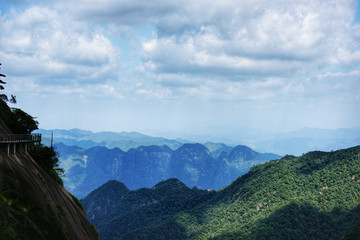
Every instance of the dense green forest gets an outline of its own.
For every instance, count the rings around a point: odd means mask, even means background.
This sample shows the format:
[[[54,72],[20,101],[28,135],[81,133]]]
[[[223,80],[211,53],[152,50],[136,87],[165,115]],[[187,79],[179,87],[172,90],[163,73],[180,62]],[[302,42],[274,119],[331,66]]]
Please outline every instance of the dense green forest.
[[[359,231],[360,215],[360,146],[331,152],[314,151],[299,157],[288,156],[253,167],[250,172],[242,176],[225,188],[218,191],[207,192],[203,190],[191,189],[179,183],[180,188],[173,182],[162,182],[166,189],[160,190],[156,185],[151,189],[143,189],[136,191],[128,191],[125,186],[119,188],[122,192],[120,198],[109,200],[107,196],[107,186],[99,188],[83,200],[91,221],[99,228],[101,239],[244,239],[343,239],[357,239]],[[111,206],[107,210],[110,215],[102,215],[93,211],[97,209],[103,210],[107,202],[111,202]],[[116,196],[117,187],[113,185],[111,195]]]
[[[101,238],[104,239],[131,239],[152,237],[154,239],[184,239],[186,236],[182,228],[178,229],[171,229],[177,227],[174,218],[179,212],[192,208],[210,199],[217,193],[214,191],[200,190],[196,188],[191,189],[178,180],[173,178],[159,183],[152,188],[144,188],[134,191],[130,191],[121,183],[113,180],[108,182],[88,195],[85,199],[81,200],[87,210],[88,217],[97,227],[102,233]]]

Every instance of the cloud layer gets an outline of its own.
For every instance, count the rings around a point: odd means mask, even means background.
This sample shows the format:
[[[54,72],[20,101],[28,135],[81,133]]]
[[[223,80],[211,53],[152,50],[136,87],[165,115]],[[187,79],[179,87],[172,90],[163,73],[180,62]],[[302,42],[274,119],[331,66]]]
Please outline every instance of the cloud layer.
[[[356,0],[302,1],[281,0],[275,1],[254,0],[174,1],[162,0],[148,1],[110,0],[100,1],[90,0],[38,1],[5,1],[0,20],[0,56],[7,73],[17,84],[17,92],[26,86],[26,90],[44,94],[79,95],[82,99],[101,98],[128,100],[141,104],[141,100],[173,105],[177,102],[189,100],[204,101],[243,106],[240,102],[245,101],[255,108],[265,104],[271,108],[277,107],[279,111],[286,108],[321,109],[325,112],[333,106],[340,110],[344,105],[349,109],[348,116],[353,116],[350,111],[360,110],[357,103],[360,99],[360,93],[354,89],[360,89],[360,23],[354,22],[357,4]]]
[[[20,12],[12,11],[2,16],[1,26],[2,32],[0,44],[1,48],[0,52],[5,63],[7,72],[13,77],[25,78],[39,85],[51,85],[74,86],[84,83],[95,83],[109,79],[113,79],[117,77],[116,71],[114,70],[119,53],[109,40],[100,32],[95,31],[87,24],[72,20],[71,18],[47,7],[39,7],[35,6]]]

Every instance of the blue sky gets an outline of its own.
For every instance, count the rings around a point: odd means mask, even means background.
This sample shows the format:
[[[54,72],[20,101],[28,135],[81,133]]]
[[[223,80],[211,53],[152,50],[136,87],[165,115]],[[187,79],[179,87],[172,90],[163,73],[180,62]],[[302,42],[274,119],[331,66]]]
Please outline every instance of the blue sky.
[[[170,1],[166,0],[144,1],[114,0],[97,1],[93,0],[31,1],[22,0],[2,1],[0,7],[0,62],[7,81],[6,92],[17,95],[18,106],[38,118],[41,128],[79,128],[97,131],[138,131],[154,135],[176,133],[184,137],[194,134],[210,134],[224,137],[243,134],[250,129],[273,132],[294,130],[309,127],[330,129],[360,127],[360,22],[359,3],[355,1],[326,1],[320,0],[302,1],[226,0]]]

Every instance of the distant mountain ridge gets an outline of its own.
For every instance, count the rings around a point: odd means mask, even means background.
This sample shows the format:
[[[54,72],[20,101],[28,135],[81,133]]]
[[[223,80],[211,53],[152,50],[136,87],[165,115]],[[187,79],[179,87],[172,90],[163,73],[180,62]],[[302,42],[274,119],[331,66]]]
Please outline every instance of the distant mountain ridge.
[[[218,158],[215,158],[209,150],[203,144],[184,144],[176,150],[170,149],[167,145],[159,146],[142,146],[125,151],[118,148],[109,149],[105,147],[100,146],[84,149],[73,146],[67,146],[62,143],[58,143],[54,146],[60,153],[62,161],[61,166],[66,170],[64,182],[66,188],[70,190],[74,195],[81,198],[97,187],[110,180],[117,180],[122,182],[129,188],[133,190],[144,187],[150,187],[163,180],[170,178],[177,178],[187,185],[191,187],[195,186],[202,189],[218,189],[223,187],[230,183],[240,175],[245,173],[254,165],[273,159],[282,157],[274,154],[269,154],[265,155],[254,151],[246,146],[239,146],[234,148],[228,153],[224,151]]]
[[[224,148],[220,149],[222,144],[233,147],[240,143],[250,147],[259,152],[269,152],[282,155],[289,154],[299,156],[307,152],[316,150],[329,151],[352,147],[360,144],[360,128],[321,129],[317,128],[304,128],[299,130],[286,132],[266,132],[253,129],[232,129],[231,132],[227,131],[219,135],[211,135],[197,136],[195,132],[192,137],[190,133],[185,134],[181,132],[174,134],[170,134],[163,133],[162,136],[170,136],[174,138],[173,140],[164,138],[154,137],[134,132],[127,132],[115,133],[104,132],[96,133],[89,131],[78,129],[65,130],[57,129],[54,130],[55,140],[70,146],[79,146],[83,148],[88,148],[96,146],[105,146],[109,148],[118,147],[124,151],[141,146],[156,145],[166,145],[175,150],[183,144],[199,142],[204,144],[210,151],[218,157],[222,151],[229,151]],[[44,140],[50,143],[51,130],[40,129],[39,132],[45,136]]]
[[[245,146],[229,146],[222,143],[216,143],[208,142],[204,144],[180,142],[163,138],[153,137],[134,132],[102,132],[96,133],[79,129],[65,130],[41,130],[37,131],[42,133],[45,140],[50,144],[49,136],[54,135],[56,150],[60,153],[61,167],[65,169],[65,187],[78,197],[83,197],[95,188],[111,179],[119,180],[132,190],[144,187],[150,187],[160,181],[170,178],[178,178],[190,187],[197,187],[203,189],[219,189],[230,183],[240,175],[244,174],[253,166],[263,162],[282,157],[278,155],[269,153],[258,153]]]
[[[172,140],[160,137],[154,137],[146,135],[136,132],[98,132],[96,133],[89,131],[78,129],[65,130],[61,129],[48,130],[42,129],[35,131],[43,134],[45,140],[49,145],[50,138],[53,133],[55,142],[61,142],[69,146],[78,146],[84,148],[89,148],[97,146],[104,146],[108,148],[113,148],[117,147],[124,151],[128,151],[132,148],[136,148],[141,146],[160,145],[158,146],[166,145],[173,150],[181,146],[185,142],[180,142],[176,140]]]

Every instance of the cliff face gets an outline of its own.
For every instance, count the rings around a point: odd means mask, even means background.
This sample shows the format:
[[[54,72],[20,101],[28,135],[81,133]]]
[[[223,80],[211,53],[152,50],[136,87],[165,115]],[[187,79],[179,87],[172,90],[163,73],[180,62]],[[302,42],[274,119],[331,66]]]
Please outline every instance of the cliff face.
[[[2,150],[0,150],[0,192],[6,200],[12,202],[10,205],[3,202],[1,206],[8,218],[8,221],[12,223],[17,235],[24,239],[98,239],[97,232],[91,225],[79,206],[75,202],[72,197],[63,187],[58,184],[26,153],[19,153],[9,156]]]
[[[53,180],[31,157],[28,153],[22,152],[18,152],[14,155],[8,156],[5,150],[6,145],[0,145],[0,239],[98,239],[97,232],[87,219],[86,215],[82,211],[76,200],[60,185]],[[0,126],[0,134],[9,134],[5,124],[4,126]],[[0,121],[0,125],[4,122]]]

